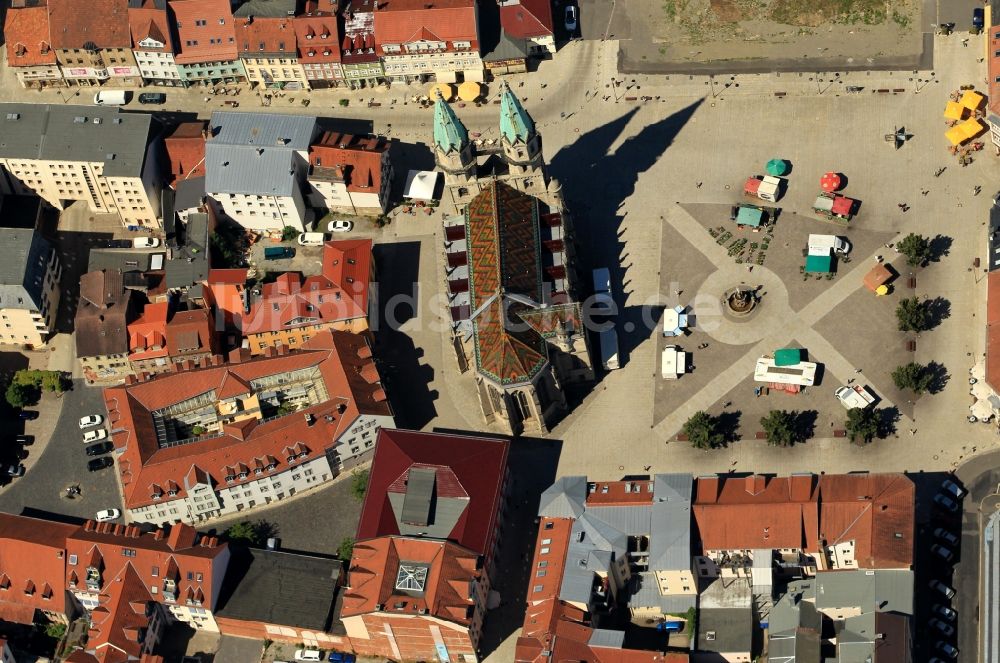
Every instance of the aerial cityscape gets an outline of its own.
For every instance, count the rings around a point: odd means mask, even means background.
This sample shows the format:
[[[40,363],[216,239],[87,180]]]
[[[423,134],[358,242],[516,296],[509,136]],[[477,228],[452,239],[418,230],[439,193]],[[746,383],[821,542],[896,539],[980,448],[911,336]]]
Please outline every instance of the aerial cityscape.
[[[0,2],[0,514],[0,663],[471,663],[1000,663],[1000,0],[7,0]]]

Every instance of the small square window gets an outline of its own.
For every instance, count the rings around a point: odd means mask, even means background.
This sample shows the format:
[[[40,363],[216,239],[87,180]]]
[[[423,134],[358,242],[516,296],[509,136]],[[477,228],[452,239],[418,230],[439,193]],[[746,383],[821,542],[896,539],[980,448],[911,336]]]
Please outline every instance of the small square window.
[[[533,588],[533,593],[539,593],[544,590],[544,586],[542,585],[535,585]]]

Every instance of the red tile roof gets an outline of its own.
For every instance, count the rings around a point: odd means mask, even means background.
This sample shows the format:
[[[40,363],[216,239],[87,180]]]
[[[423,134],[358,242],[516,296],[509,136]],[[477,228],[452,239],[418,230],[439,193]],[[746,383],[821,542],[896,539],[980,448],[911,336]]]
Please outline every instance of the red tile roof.
[[[179,180],[201,177],[205,176],[205,132],[208,126],[208,121],[193,121],[179,124],[172,134],[164,139],[164,145],[170,169],[169,182],[172,186]]]
[[[551,0],[520,0],[520,3],[503,5],[500,9],[500,19],[503,30],[512,37],[523,39],[534,37],[553,36],[553,24]]]
[[[170,0],[169,7],[173,13],[178,36],[177,51],[174,61],[180,64],[187,64],[218,61],[231,61],[238,58],[233,17],[229,0]]]
[[[169,304],[164,302],[146,304],[142,312],[141,316],[127,326],[129,339],[129,359],[136,361],[167,356],[166,337],[166,329]]]
[[[260,298],[254,302],[243,321],[243,335],[249,335],[357,319],[366,317],[367,312],[350,293],[323,276],[311,276],[302,281],[299,272],[281,274],[274,282],[263,285]]]
[[[127,563],[119,573],[108,583],[98,596],[98,605],[91,610],[89,635],[86,647],[102,663],[126,663],[137,660],[141,656],[144,646],[140,635],[149,625],[149,620],[146,616],[146,605],[154,599],[131,563]]]
[[[242,319],[244,311],[243,296],[245,289],[247,269],[210,269],[204,293],[207,305],[213,310],[223,315],[224,323],[227,329],[238,329],[242,327]]]
[[[325,132],[316,144],[309,147],[309,164],[314,168],[333,168],[339,171],[338,175],[345,183],[348,191],[359,192],[380,193],[382,184],[381,180],[382,162],[389,148],[388,143],[378,136],[359,136],[335,132]]]
[[[259,57],[270,54],[280,54],[284,57],[295,59],[297,54],[296,47],[296,35],[293,25],[293,19],[289,17],[249,17],[235,19],[237,46],[241,57],[250,58]]]
[[[206,353],[214,353],[217,345],[214,329],[214,317],[208,309],[196,309],[187,311],[177,311],[166,324],[166,341],[169,357],[179,359],[189,355],[198,355]]]
[[[988,37],[989,41],[988,52],[988,88],[989,110],[992,114],[1000,116],[1000,24],[1000,16],[993,15],[990,20],[995,24],[988,29]]]
[[[120,48],[131,49],[131,35],[129,27],[127,0],[89,0],[85,3],[78,0],[48,0],[50,36],[53,48],[64,49],[80,49],[91,43],[100,48]]]
[[[21,516],[0,513],[0,618],[30,624],[34,609],[65,612],[65,540],[78,528],[71,525]],[[32,590],[30,594],[25,592],[28,587]]]
[[[985,373],[986,381],[994,391],[1000,392],[1000,271],[993,271],[988,274],[987,281],[986,355]]]
[[[424,40],[446,42],[446,50],[455,51],[454,42],[459,41],[470,42],[471,48],[462,50],[478,50],[478,30],[475,0],[435,0],[431,2],[424,0],[389,0],[379,4],[378,10],[374,13],[377,54],[384,55],[382,48],[386,43],[399,45]]]
[[[468,497],[468,505],[447,538],[481,555],[491,554],[507,469],[509,442],[499,439],[468,436],[380,429],[356,537],[360,540],[401,533],[390,502],[390,493],[405,493],[405,481],[410,467],[426,467],[438,469],[436,495],[442,497]]]
[[[128,7],[128,18],[132,41],[132,48],[139,51],[170,52],[174,51],[170,22],[166,9],[158,9],[154,0],[146,0],[141,7]],[[139,43],[148,38],[163,44],[164,48],[149,47],[143,46]]]
[[[56,64],[56,56],[49,43],[49,31],[48,8],[43,4],[35,7],[11,8],[7,10],[3,31],[6,42],[8,66],[27,66]]]
[[[858,474],[854,475],[823,475],[816,483],[810,475],[787,477],[765,477],[761,475],[733,478],[723,477],[697,478],[693,512],[704,550],[720,550],[774,548],[795,548],[816,553],[822,548],[853,540],[857,568],[904,568],[912,566],[914,485],[907,477],[897,474]]]
[[[145,382],[105,389],[104,397],[115,446],[124,450],[118,461],[126,508],[135,508],[159,502],[152,495],[172,482],[178,497],[185,496],[190,472],[195,469],[203,477],[210,477],[216,486],[227,485],[226,478],[240,463],[252,468],[256,462],[273,467],[267,474],[288,470],[287,456],[307,455],[291,462],[299,464],[322,455],[349,428],[360,414],[392,416],[376,371],[366,368],[374,362],[364,336],[326,330],[316,334],[298,352],[236,363],[157,376]],[[247,383],[257,378],[314,367],[318,368],[330,400],[265,422],[253,419],[226,426],[221,433],[181,445],[160,448],[154,426],[152,411],[222,388],[231,375]],[[251,471],[245,479],[236,479],[231,486],[258,479]],[[314,415],[312,421],[306,419],[305,414]]]
[[[381,605],[394,612],[395,603],[406,602],[403,611],[417,617],[422,609],[429,615],[467,626],[471,623],[467,611],[473,604],[473,598],[470,594],[471,581],[481,576],[476,553],[451,542],[436,540],[386,536],[357,543],[354,547],[350,565],[349,588],[344,590],[341,617],[347,617],[376,612],[376,606]],[[427,567],[424,593],[418,596],[396,590],[396,580],[402,563]]]
[[[324,12],[318,12],[311,14],[305,14],[294,17],[293,21],[300,63],[304,65],[340,62],[340,43],[337,18],[335,14]]]

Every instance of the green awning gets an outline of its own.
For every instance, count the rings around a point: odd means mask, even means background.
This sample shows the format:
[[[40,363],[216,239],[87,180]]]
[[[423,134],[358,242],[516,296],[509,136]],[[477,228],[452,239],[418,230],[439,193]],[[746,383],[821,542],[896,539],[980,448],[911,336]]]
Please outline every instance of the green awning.
[[[766,171],[773,176],[784,176],[788,171],[788,164],[785,160],[776,158],[769,161],[766,166]]]
[[[763,218],[763,214],[761,210],[751,207],[740,207],[738,212],[736,221],[738,225],[741,225],[753,227],[758,227],[761,225]]]
[[[775,366],[789,366],[797,364],[801,362],[801,350],[797,348],[787,348],[776,350],[774,354],[774,362]]]
[[[810,255],[806,257],[805,268],[805,273],[828,273],[832,271],[832,256],[826,255],[827,256]]]

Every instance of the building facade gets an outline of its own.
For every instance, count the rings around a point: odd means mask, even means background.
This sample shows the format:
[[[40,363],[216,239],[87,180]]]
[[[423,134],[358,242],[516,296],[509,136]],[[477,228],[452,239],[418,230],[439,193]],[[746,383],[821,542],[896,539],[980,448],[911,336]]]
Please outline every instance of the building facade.
[[[128,17],[128,0],[97,0],[84,4],[71,0],[48,0],[49,28],[52,44],[64,77],[70,86],[94,86],[106,84],[128,86],[141,86],[142,78],[133,53]]]
[[[327,132],[309,149],[309,167],[310,202],[314,207],[323,208],[331,212],[375,216],[388,212],[393,175],[388,142],[376,136],[364,137],[336,132]]]
[[[129,358],[129,343],[127,327],[137,316],[137,295],[133,290],[126,288],[121,270],[102,270],[85,273],[80,280],[80,297],[74,321],[76,355],[87,383],[110,383],[122,381],[133,373]]]
[[[502,29],[510,38],[520,41],[528,57],[541,58],[548,57],[555,54],[556,46],[553,27],[552,4],[549,0],[497,0],[500,7],[500,18]]]
[[[181,86],[180,74],[174,61],[174,46],[166,0],[129,0],[128,18],[132,39],[132,47],[137,66],[144,83],[149,85],[174,87]]]
[[[60,211],[71,201],[85,201],[92,212],[118,215],[124,225],[153,229],[159,227],[161,181],[158,164],[159,144],[151,134],[151,116],[144,114],[122,113],[118,108],[87,106],[46,105],[8,103],[0,105],[0,127],[7,138],[0,148],[0,164],[4,177],[0,178],[0,192],[38,196]]]
[[[293,0],[251,0],[242,4],[234,11],[235,29],[239,54],[251,88],[299,90],[308,89],[305,71],[299,62],[294,16],[297,3]]]
[[[35,348],[44,346],[54,330],[60,295],[59,281],[62,274],[62,269],[55,249],[36,231],[28,229],[4,228],[4,240],[0,250],[3,266],[3,277],[0,283],[0,345],[17,345]]]
[[[228,0],[169,0],[169,9],[173,17],[177,36],[176,52],[174,59],[183,86],[198,84],[206,86],[222,83],[245,82],[246,74],[238,53],[233,15]]]
[[[338,86],[343,81],[343,73],[340,63],[338,20],[336,13],[316,10],[316,3],[307,3],[306,12],[297,16],[293,20],[298,52],[298,59],[310,89],[324,89]]]
[[[388,81],[408,83],[434,80],[441,82],[456,82],[460,80],[483,81],[483,65],[479,51],[478,8],[474,0],[446,0],[429,4],[418,0],[390,0],[380,4],[374,16],[375,51],[382,59]]]

